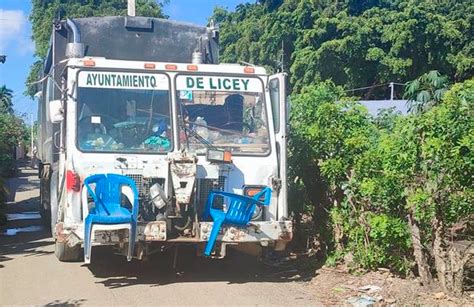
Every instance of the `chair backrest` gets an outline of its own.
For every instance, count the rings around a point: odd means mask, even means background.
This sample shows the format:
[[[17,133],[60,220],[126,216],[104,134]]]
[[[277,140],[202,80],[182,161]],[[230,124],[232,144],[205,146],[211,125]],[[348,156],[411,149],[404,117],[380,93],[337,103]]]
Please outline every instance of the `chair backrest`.
[[[250,198],[245,199],[241,197],[237,198],[231,198],[230,204],[226,213],[226,221],[230,223],[237,224],[245,225],[249,222],[253,215],[255,211],[257,205],[267,206],[270,204],[271,194],[271,190],[269,187],[265,187],[264,189]],[[263,201],[259,200],[263,197]]]
[[[246,225],[250,220],[255,210],[256,206],[256,201],[246,201],[241,199],[231,198],[229,207],[226,213],[225,218],[226,222],[233,224]],[[250,198],[247,200],[251,200]]]
[[[135,218],[138,214],[138,192],[134,181],[130,178],[126,176],[115,174],[96,174],[88,177],[84,180],[84,184],[94,200],[96,209],[99,213],[104,213],[108,214],[121,206],[121,198],[122,194],[121,187],[124,185],[130,186],[134,195],[133,206],[132,212]],[[91,184],[95,184],[95,189],[92,189]]]

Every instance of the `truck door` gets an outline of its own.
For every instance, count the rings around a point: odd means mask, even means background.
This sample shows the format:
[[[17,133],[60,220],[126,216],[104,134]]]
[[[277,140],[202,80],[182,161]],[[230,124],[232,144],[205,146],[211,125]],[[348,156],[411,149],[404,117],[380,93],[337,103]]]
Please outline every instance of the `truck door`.
[[[278,161],[278,177],[274,185],[281,187],[278,196],[277,221],[288,216],[287,201],[287,138],[288,108],[286,96],[286,73],[279,73],[269,77],[268,87],[273,117],[273,123],[275,131],[275,135]]]

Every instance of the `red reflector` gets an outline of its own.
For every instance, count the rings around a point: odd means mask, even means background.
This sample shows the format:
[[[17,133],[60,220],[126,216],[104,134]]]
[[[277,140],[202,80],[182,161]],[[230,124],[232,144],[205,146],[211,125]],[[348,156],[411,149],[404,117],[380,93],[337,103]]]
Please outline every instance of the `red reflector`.
[[[80,191],[80,186],[81,184],[79,175],[70,170],[69,169],[66,173],[66,187],[68,191],[73,191],[77,192]]]
[[[198,66],[196,65],[187,65],[187,70],[192,71],[196,71],[198,70]]]
[[[156,67],[154,63],[145,63],[144,66],[145,69],[155,69],[155,67]]]
[[[166,70],[177,70],[177,65],[173,64],[166,64],[165,67]]]
[[[94,67],[95,65],[95,61],[91,60],[84,60],[83,62],[84,66]]]
[[[252,67],[245,67],[244,70],[245,73],[255,73],[255,69]]]

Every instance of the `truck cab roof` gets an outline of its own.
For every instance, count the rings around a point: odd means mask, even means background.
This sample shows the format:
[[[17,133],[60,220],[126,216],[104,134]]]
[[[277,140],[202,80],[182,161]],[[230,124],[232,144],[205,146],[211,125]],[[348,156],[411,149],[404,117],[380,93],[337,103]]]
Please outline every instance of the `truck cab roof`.
[[[66,21],[59,21],[54,23],[48,55],[45,64],[44,71],[48,72],[51,67],[67,58],[66,51],[68,43],[74,42],[83,44],[85,57],[102,57],[117,60],[183,63],[190,63],[194,52],[201,52],[203,63],[218,64],[218,30],[214,27],[206,27],[164,19],[147,17],[115,16],[103,17],[77,18]]]
[[[233,74],[237,75],[241,74],[254,75],[266,75],[266,71],[265,68],[257,66],[246,66],[235,64],[229,64],[225,63],[219,64],[199,64],[172,62],[135,61],[118,60],[112,59],[107,59],[103,57],[87,57],[83,58],[75,58],[68,61],[67,66],[72,67],[79,67],[101,69],[107,70],[112,69],[129,69],[136,70],[163,71],[171,71],[181,73],[203,73],[207,74],[211,73],[220,74]]]

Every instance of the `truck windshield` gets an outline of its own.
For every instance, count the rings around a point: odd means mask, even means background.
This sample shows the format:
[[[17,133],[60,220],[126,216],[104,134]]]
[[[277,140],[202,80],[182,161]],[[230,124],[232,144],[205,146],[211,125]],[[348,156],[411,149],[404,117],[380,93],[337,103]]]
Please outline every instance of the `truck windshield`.
[[[239,154],[266,154],[269,150],[269,133],[264,101],[262,82],[258,78],[213,76],[191,76],[179,75],[176,79],[177,98],[179,107],[180,129],[179,139],[182,146],[189,146],[190,150],[199,153],[203,153],[207,150],[204,142],[198,138],[188,135],[183,127],[186,127],[213,146]]]
[[[136,153],[169,152],[172,148],[171,121],[169,91],[169,78],[165,75],[155,74],[86,71],[80,71],[78,78],[77,107],[77,137],[79,149],[83,151],[96,152],[132,152]]]

